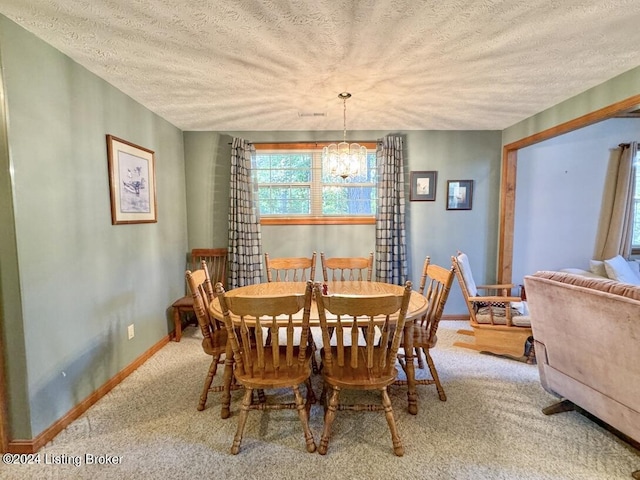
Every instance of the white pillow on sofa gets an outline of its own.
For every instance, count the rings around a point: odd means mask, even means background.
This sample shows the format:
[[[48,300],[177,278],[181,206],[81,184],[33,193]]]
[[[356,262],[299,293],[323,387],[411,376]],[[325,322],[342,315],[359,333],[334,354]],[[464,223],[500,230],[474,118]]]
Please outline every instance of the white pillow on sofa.
[[[608,276],[605,268],[604,261],[598,260],[590,260],[590,270],[593,274],[607,278],[608,278]]]
[[[628,262],[620,255],[604,261],[605,270],[609,278],[625,283],[636,285],[640,285],[640,275],[632,269]]]

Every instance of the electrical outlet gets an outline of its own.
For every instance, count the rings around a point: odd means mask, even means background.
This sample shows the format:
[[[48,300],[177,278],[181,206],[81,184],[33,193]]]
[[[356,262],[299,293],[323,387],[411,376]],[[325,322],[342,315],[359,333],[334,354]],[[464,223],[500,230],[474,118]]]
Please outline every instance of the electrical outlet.
[[[128,326],[128,339],[131,340],[134,336],[135,335],[134,328],[134,324],[132,324]]]

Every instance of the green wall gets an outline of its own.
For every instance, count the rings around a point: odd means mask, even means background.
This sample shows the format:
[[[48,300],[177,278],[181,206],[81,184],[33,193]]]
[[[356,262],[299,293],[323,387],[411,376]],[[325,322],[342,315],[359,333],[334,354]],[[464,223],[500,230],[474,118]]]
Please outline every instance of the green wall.
[[[181,131],[6,18],[0,16],[0,52],[8,118],[7,132],[9,149],[1,150],[0,176],[3,223],[15,217],[14,225],[4,225],[0,248],[2,275],[2,328],[6,357],[10,439],[29,439],[35,437],[169,333],[172,327],[167,310],[173,300],[184,292],[184,258],[187,247],[184,147]],[[155,151],[158,220],[157,224],[111,225],[105,134],[112,134]],[[135,324],[135,338],[127,340],[127,325]]]
[[[351,131],[348,138],[363,141],[374,141],[388,134],[402,135],[405,139],[407,228],[407,238],[409,261],[409,278],[418,285],[425,255],[431,256],[432,262],[448,267],[451,263],[450,257],[459,249],[466,251],[473,260],[474,275],[483,283],[495,281],[501,153],[501,131]],[[191,247],[224,246],[228,245],[227,236],[229,183],[230,141],[235,136],[254,142],[323,141],[342,138],[342,132],[261,132],[185,132],[185,160],[187,167],[187,209],[189,213],[189,243]],[[375,249],[375,225],[307,225],[303,226],[262,226],[263,251],[273,256],[309,256],[313,250],[332,256],[366,255]],[[436,198],[435,202],[409,202],[409,172],[414,170],[434,170],[438,172]],[[468,211],[446,211],[446,180],[461,180],[474,179],[473,208]],[[463,315],[468,314],[457,284],[452,291],[445,313]],[[321,279],[321,271],[317,268],[316,278]]]

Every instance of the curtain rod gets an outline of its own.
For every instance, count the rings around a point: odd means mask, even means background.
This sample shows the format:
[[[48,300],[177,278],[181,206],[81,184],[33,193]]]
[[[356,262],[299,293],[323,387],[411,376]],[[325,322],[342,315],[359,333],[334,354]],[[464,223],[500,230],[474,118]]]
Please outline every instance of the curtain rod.
[[[340,143],[336,141],[290,141],[272,142],[266,141],[264,142],[246,142],[250,145],[256,145],[273,144],[278,145],[283,144],[281,145],[292,144],[323,144]],[[382,142],[377,140],[354,140],[347,143],[356,143],[360,144],[365,143],[371,143],[382,144]],[[232,145],[232,142],[229,142],[228,145]]]

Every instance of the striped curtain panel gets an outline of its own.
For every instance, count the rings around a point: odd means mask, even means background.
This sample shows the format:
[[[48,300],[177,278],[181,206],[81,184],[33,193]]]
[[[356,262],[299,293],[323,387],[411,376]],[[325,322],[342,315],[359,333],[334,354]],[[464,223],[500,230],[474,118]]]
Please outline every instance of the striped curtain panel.
[[[255,154],[255,146],[242,139],[233,137],[231,161],[230,199],[229,222],[229,245],[228,249],[229,265],[228,287],[231,289],[261,282],[262,274],[262,258],[261,233],[258,212],[254,199],[254,185],[251,174],[252,158]]]
[[[399,136],[386,136],[382,140],[377,150],[378,180],[378,202],[376,218],[376,272],[378,281],[400,285],[404,284],[407,278],[407,263],[405,221],[405,193],[403,147],[403,139]]]

